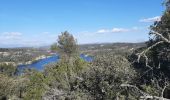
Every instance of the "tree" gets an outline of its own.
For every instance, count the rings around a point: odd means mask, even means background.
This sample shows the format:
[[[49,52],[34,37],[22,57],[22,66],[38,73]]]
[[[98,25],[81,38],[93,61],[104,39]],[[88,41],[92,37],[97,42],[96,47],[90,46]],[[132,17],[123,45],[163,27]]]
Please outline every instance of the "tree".
[[[155,21],[153,25],[151,25],[149,34],[150,36],[150,40],[145,44],[147,44],[146,48],[143,48],[141,53],[138,54],[138,66],[142,67],[139,72],[140,72],[140,82],[142,82],[137,85],[144,85],[145,89],[144,88],[142,89],[147,91],[148,94],[148,91],[154,90],[154,92],[150,92],[149,95],[151,97],[155,97],[152,95],[156,95],[153,93],[156,92],[158,98],[164,98],[162,97],[170,98],[170,96],[168,92],[165,91],[170,89],[167,88],[170,88],[170,72],[169,74],[170,68],[170,8],[169,10],[170,4],[170,0],[166,0],[165,4],[166,8],[165,12],[164,12],[159,21]],[[128,85],[123,85],[123,86],[136,88],[137,90],[136,86]],[[147,95],[143,96],[146,97],[146,96]]]
[[[152,77],[153,80],[153,76],[157,78],[162,74],[164,74],[164,76],[170,79],[170,72],[169,74],[170,68],[170,49],[170,12],[169,8],[170,4],[170,0],[167,0],[165,4],[166,5],[166,9],[162,17],[161,17],[160,21],[156,21],[153,25],[150,26],[151,30],[149,34],[151,36],[149,41],[147,43],[147,49],[143,51],[143,52],[139,54],[139,59],[141,55],[142,56],[145,58],[146,62],[146,66],[150,69],[151,69],[152,73],[150,73],[150,78]]]
[[[69,32],[65,31],[66,32],[62,32],[60,36],[58,37],[57,46],[58,51],[60,54],[60,56],[64,56],[70,58],[71,56],[75,56],[77,54],[78,50],[78,46],[76,40],[74,38]]]
[[[170,11],[170,0],[166,0],[165,3],[167,12],[168,11]]]

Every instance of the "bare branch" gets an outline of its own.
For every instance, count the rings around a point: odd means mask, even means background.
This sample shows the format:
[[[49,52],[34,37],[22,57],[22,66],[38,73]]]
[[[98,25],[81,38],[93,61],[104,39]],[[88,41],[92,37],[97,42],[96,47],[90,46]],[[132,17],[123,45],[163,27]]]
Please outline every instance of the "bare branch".
[[[148,58],[144,53],[145,61],[146,59],[145,63],[146,67],[150,68],[152,70],[154,69],[150,66],[149,66],[148,62]]]
[[[163,97],[164,92],[167,86],[168,85],[165,85],[161,93],[161,97]]]
[[[149,47],[145,50],[138,54],[138,63],[140,60],[141,56],[144,56],[149,50],[153,48],[159,44],[164,43],[164,41],[160,41],[156,43]]]
[[[164,43],[170,43],[170,40],[162,35],[162,34],[159,33],[154,31],[150,31],[156,35],[161,36],[159,37],[163,40],[161,41],[160,41],[147,48],[147,49],[142,52],[138,54],[138,63],[139,61],[142,55],[143,56],[145,54],[151,49],[159,44],[166,42]]]
[[[165,78],[165,85],[162,90],[161,95],[161,97],[163,97],[165,89],[169,86],[169,84]]]
[[[140,97],[140,100],[154,99],[155,100],[155,99],[158,100],[170,100],[170,99],[164,98],[162,95],[161,97],[155,96],[150,95],[144,92],[137,87],[133,85],[127,84],[122,84],[119,86],[124,87],[128,87],[133,88],[140,92],[143,96]],[[164,91],[165,89],[162,90]],[[163,87],[165,88],[167,87]]]
[[[170,40],[166,38],[161,34],[157,32],[153,31],[151,32],[161,37],[165,42],[170,43]]]
[[[138,91],[140,91],[138,92],[145,96],[148,96],[148,94],[142,91],[137,87],[133,85],[127,84],[122,84],[119,86],[124,87],[130,87],[136,89]]]
[[[149,72],[150,70],[154,70],[153,69],[148,63],[148,57],[146,55],[147,52],[158,45],[162,43],[170,43],[170,40],[167,38],[166,38],[161,34],[157,32],[153,31],[150,31],[156,35],[160,36],[161,39],[162,37],[162,41],[160,41],[152,45],[140,53],[136,54],[138,55],[138,59],[137,60],[139,64],[141,57],[141,56],[145,57],[145,63],[146,67],[150,68],[149,69],[149,70],[145,72],[145,74]],[[158,67],[159,69],[160,66],[160,62]],[[167,32],[169,32],[168,30]]]

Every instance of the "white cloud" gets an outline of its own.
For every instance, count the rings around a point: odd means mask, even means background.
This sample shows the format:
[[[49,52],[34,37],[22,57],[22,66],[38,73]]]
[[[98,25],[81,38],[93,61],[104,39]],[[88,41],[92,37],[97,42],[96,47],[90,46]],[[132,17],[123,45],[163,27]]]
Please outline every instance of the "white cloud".
[[[0,33],[0,38],[7,39],[20,39],[22,37],[22,33],[18,32],[5,32],[1,34]]]
[[[8,35],[17,36],[21,36],[23,34],[19,32],[5,32],[1,34]]]
[[[94,43],[111,42],[118,42],[135,41],[141,39],[141,35],[140,37],[139,33],[143,34],[145,29],[146,28],[138,27],[133,27],[131,28],[117,28],[107,29],[103,29],[96,31],[91,32],[87,31],[81,32],[76,32],[79,34],[73,34],[78,41],[78,43]],[[0,47],[29,47],[50,45],[55,42],[56,42],[58,34],[53,34],[49,32],[45,32],[39,33],[33,35],[29,34],[23,34],[19,32],[3,32],[5,33],[0,33]],[[134,36],[136,38],[130,38],[130,36]],[[116,34],[117,33],[122,33],[120,34]],[[116,33],[115,34],[111,34],[114,33]],[[136,34],[137,32],[138,34]],[[145,37],[147,37],[146,35]],[[99,34],[100,33],[102,34]]]
[[[157,16],[150,18],[145,18],[138,21],[142,22],[149,22],[160,21],[161,20],[161,16]]]
[[[97,33],[106,33],[110,32],[110,30],[104,29],[100,29],[102,30],[98,30]]]
[[[97,33],[123,33],[133,31],[135,31],[139,29],[138,27],[134,27],[132,28],[127,29],[125,28],[120,28],[106,29],[101,29],[96,32]]]
[[[114,28],[110,31],[113,33],[116,33],[127,32],[129,31],[129,29],[119,28]]]
[[[128,32],[129,30],[128,29],[120,28],[114,28],[112,29],[102,29],[97,31],[97,33],[115,33]]]
[[[96,43],[100,43],[115,42],[137,42],[146,41],[148,38],[147,27],[135,26],[134,27],[128,28],[117,28],[107,29],[109,28],[103,29],[99,29],[101,30],[91,32],[87,31],[82,32],[78,32],[78,34],[74,34],[74,36],[78,41],[79,44]]]
[[[39,46],[50,45],[54,42],[56,41],[57,36],[56,34],[52,34],[48,32],[44,32],[37,34],[33,35],[29,35],[23,34],[19,32],[2,32],[4,33],[0,33],[0,47],[26,47]]]

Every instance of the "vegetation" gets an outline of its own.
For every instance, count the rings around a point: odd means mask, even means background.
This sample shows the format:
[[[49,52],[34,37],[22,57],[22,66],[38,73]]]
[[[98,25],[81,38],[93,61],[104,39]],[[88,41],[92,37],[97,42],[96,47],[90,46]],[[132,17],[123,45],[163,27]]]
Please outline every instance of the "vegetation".
[[[14,76],[15,75],[17,71],[17,67],[12,64],[7,64],[3,63],[5,64],[0,64],[0,74],[3,74],[9,76]]]
[[[47,50],[43,48],[1,48],[0,51],[0,63],[7,62],[11,62],[17,64],[15,65],[23,63],[21,64],[23,64],[29,61],[33,61],[38,57],[42,56],[43,55],[47,56],[51,55],[47,52]]]
[[[170,100],[170,66],[170,23],[170,0],[167,0],[165,3],[166,9],[162,16],[160,21],[155,22],[151,27],[150,33],[150,40],[145,44],[128,44],[128,46],[119,43],[115,45],[111,44],[105,44],[81,45],[79,50],[76,40],[70,33],[66,31],[61,33],[61,34],[58,38],[57,43],[51,46],[52,50],[60,55],[60,60],[56,63],[54,63],[47,65],[43,72],[40,72],[35,70],[29,69],[19,76],[16,75],[17,71],[17,67],[13,65],[4,63],[0,65],[0,99],[4,100],[8,99],[17,100],[163,100]],[[80,53],[84,53],[89,54],[94,57],[93,62],[86,62],[81,58],[79,57]]]
[[[57,48],[59,53],[63,56],[71,57],[72,56],[76,54],[77,54],[78,46],[76,43],[76,41],[73,36],[66,31],[64,32],[62,32],[62,33],[58,38]]]
[[[149,34],[151,36],[149,41],[146,43],[147,45],[145,48],[137,50],[139,53],[137,56],[133,55],[132,56],[137,59],[138,59],[136,62],[132,61],[134,62],[134,66],[137,67],[138,73],[140,74],[139,83],[136,83],[139,85],[148,93],[147,96],[143,96],[145,97],[150,96],[150,97],[159,96],[154,98],[165,97],[170,98],[170,94],[169,89],[170,89],[169,85],[170,73],[169,75],[170,55],[169,51],[170,47],[170,37],[169,39],[170,33],[170,14],[169,10],[170,2],[169,0],[165,1],[166,9],[160,21],[156,21],[152,26],[151,24],[151,30]]]

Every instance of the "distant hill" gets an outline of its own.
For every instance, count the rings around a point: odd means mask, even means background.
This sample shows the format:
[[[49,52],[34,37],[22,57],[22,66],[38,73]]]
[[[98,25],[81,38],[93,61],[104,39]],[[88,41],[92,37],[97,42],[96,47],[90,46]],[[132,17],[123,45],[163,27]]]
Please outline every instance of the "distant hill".
[[[144,42],[140,42],[142,43],[101,43],[91,44],[87,44],[79,45],[81,51],[82,50],[85,51],[83,50],[88,50],[103,49],[112,49],[124,47],[133,48],[137,48],[142,47],[146,45]]]
[[[145,46],[145,43],[143,42],[139,43],[101,43],[87,44],[80,44],[79,47],[81,51],[88,50],[103,49],[112,49],[124,47],[135,48],[137,48]],[[27,50],[34,50],[32,49],[40,50],[44,50],[42,51],[46,50],[50,50],[50,46],[43,46],[39,47],[18,47],[14,48],[16,47],[12,48],[0,48],[0,52],[11,50],[14,51],[12,50],[16,51]]]

